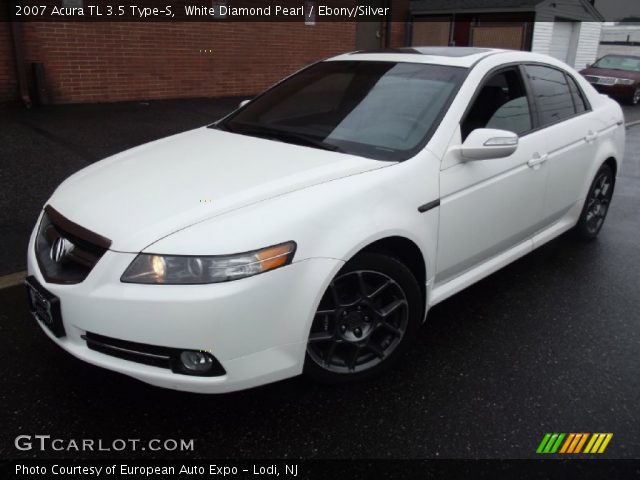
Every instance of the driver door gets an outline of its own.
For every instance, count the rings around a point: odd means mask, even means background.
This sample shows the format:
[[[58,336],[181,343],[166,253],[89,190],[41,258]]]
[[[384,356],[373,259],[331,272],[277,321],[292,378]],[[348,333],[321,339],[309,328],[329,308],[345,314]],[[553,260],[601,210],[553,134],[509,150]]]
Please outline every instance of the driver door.
[[[512,131],[520,136],[518,149],[511,156],[504,158],[462,162],[450,149],[443,160],[440,178],[441,199],[436,284],[446,282],[530,238],[540,227],[542,221],[546,183],[544,131],[536,131],[531,99],[527,92],[520,68],[513,66],[490,74],[480,86],[460,124],[459,134],[455,135],[449,147],[459,147],[470,133],[477,128],[492,128]]]

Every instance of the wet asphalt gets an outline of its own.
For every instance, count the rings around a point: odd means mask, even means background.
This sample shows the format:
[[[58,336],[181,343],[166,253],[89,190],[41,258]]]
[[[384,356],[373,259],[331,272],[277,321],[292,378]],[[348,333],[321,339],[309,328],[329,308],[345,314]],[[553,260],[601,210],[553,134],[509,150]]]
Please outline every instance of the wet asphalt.
[[[13,439],[20,434],[47,434],[63,438],[195,439],[194,452],[84,453],[87,458],[123,457],[312,458],[534,458],[536,448],[545,432],[612,432],[614,436],[605,454],[606,458],[640,458],[640,126],[628,130],[627,156],[620,173],[613,203],[605,226],[596,242],[582,243],[566,234],[432,309],[414,345],[399,366],[382,378],[351,386],[329,387],[317,385],[301,377],[238,393],[208,396],[162,390],[76,360],[53,344],[28,315],[22,287],[0,290],[0,458],[51,458],[79,456],[63,452],[17,451]],[[81,154],[89,146],[77,141],[75,161],[62,168],[52,163],[47,169],[48,179],[27,169],[14,186],[3,179],[2,202],[22,195],[42,204],[47,194],[31,191],[36,184],[46,188],[87,161]],[[17,172],[21,154],[32,151],[16,126],[14,142],[9,146],[11,170]],[[108,138],[97,148],[100,155],[112,152],[129,141],[127,124],[105,135],[119,142],[116,148]],[[69,121],[66,127],[82,139],[83,124]],[[23,218],[20,205],[10,212],[0,211],[6,218]],[[140,115],[152,124],[165,120],[148,112]],[[206,109],[202,115],[191,114],[192,124],[205,123]],[[10,243],[25,241],[19,234],[4,236]],[[45,135],[37,147],[42,155],[48,148]]]
[[[217,98],[213,99],[190,99],[102,104],[57,105],[27,109],[15,104],[0,104],[0,208],[0,233],[4,248],[0,250],[0,276],[26,270],[25,246],[40,211],[57,186],[70,175],[92,163],[132,147],[170,135],[209,124],[233,110],[242,98]]]

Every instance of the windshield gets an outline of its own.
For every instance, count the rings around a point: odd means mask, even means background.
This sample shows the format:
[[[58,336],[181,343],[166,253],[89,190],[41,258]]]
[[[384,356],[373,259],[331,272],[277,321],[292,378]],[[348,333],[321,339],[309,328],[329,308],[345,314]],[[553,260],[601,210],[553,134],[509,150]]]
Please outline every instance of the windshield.
[[[640,72],[640,57],[612,56],[606,56],[597,61],[593,66],[598,68],[607,69],[628,70],[626,71]]]
[[[313,65],[276,86],[218,124],[217,128],[238,133],[384,160],[403,160],[415,154],[429,139],[467,72],[464,68],[408,63],[357,61],[329,61]]]

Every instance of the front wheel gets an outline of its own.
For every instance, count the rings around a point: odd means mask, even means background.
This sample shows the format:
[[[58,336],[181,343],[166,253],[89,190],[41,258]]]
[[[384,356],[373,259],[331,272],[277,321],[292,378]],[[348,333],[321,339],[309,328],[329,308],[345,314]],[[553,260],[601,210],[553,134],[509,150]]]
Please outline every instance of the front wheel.
[[[633,94],[629,99],[629,103],[632,105],[638,105],[640,102],[640,86],[636,88]]]
[[[599,169],[591,186],[580,217],[576,226],[575,230],[579,238],[586,240],[591,240],[597,237],[603,225],[608,212],[614,188],[614,175],[612,170],[608,165],[604,164]]]
[[[329,286],[322,299],[311,327],[305,362],[305,373],[316,380],[327,383],[341,383],[373,377],[391,366],[402,354],[414,336],[420,324],[423,309],[421,291],[413,274],[403,263],[393,257],[375,253],[361,253],[347,263],[338,273]]]

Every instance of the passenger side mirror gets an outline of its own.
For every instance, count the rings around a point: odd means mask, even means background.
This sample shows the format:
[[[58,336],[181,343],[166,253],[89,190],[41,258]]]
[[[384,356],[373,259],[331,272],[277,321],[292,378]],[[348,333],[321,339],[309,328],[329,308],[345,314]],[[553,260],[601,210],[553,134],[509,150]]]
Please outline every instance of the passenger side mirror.
[[[490,129],[481,128],[472,131],[468,136],[460,148],[460,155],[463,161],[485,160],[492,159],[504,158],[509,156],[516,152],[519,142],[519,138],[517,134],[506,130]]]
[[[246,99],[244,100],[239,103],[239,108],[241,108],[248,104],[251,100],[250,99]]]

